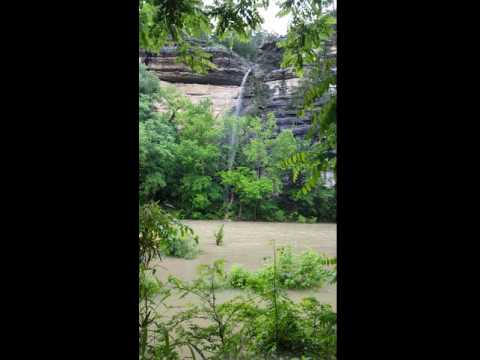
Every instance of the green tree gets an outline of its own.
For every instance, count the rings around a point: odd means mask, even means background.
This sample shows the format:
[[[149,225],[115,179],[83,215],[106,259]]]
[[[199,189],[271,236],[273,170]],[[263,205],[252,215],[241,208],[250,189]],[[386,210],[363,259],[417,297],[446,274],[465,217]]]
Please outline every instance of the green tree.
[[[258,177],[260,177],[262,170],[269,165],[269,156],[268,151],[272,140],[275,123],[274,117],[270,114],[263,127],[258,118],[252,118],[250,122],[247,135],[249,139],[247,144],[243,148],[243,153],[246,159],[246,163],[255,169]]]
[[[258,177],[255,171],[245,167],[237,167],[237,169],[220,172],[223,185],[231,187],[232,191],[230,197],[230,201],[232,204],[236,196],[238,200],[239,206],[238,218],[242,219],[242,211],[245,207],[253,213],[253,218],[256,219],[258,202],[259,200],[268,201],[273,193],[273,183],[271,179],[267,177]]]
[[[231,51],[251,61],[255,61],[257,54],[257,50],[264,40],[272,36],[272,35],[267,32],[260,30],[256,31],[249,31],[247,36],[241,36],[236,33],[231,31],[226,33],[221,39],[215,38],[216,41],[226,47]]]
[[[219,144],[221,132],[212,114],[210,101],[205,101],[198,104],[187,103],[178,113],[175,119],[175,123],[178,129],[178,140],[175,146],[175,155],[176,163],[172,185],[173,194],[177,195],[186,217],[201,218],[221,207],[222,195],[222,189],[215,177],[218,170],[221,154]]]
[[[147,71],[143,65],[139,69],[139,139],[140,189],[139,187],[140,201],[143,203],[154,199],[157,192],[166,186],[168,174],[171,170],[174,162],[174,155],[175,129],[172,123],[168,121],[167,114],[162,114],[155,111],[155,102],[161,98],[161,92],[159,80]]]
[[[335,21],[334,12],[328,8],[333,4],[333,0],[309,0],[301,2],[287,0],[280,3],[281,15],[291,14],[292,18],[286,38],[279,45],[285,49],[282,66],[294,68],[298,75],[305,76],[305,68],[309,68],[304,84],[305,90],[300,115],[309,112],[313,121],[307,137],[313,142],[312,148],[298,153],[288,159],[285,164],[293,169],[295,180],[301,173],[307,177],[301,190],[304,194],[315,188],[321,178],[321,174],[327,170],[331,169],[336,172],[336,96],[334,90],[336,82],[336,76],[331,69],[335,65],[333,59],[329,58],[328,47],[335,32]]]
[[[164,45],[175,45],[179,51],[180,60],[198,72],[205,72],[214,65],[209,61],[210,55],[202,50],[195,40],[213,32],[217,38],[222,39],[233,32],[246,39],[250,31],[258,28],[263,21],[259,13],[259,8],[268,6],[268,0],[229,0],[221,1],[215,0],[212,5],[205,6],[202,0],[140,0],[139,5],[139,39],[140,47],[146,50],[156,52]]]
[[[174,131],[171,125],[165,122],[165,118],[160,117],[152,119],[139,124],[139,140],[140,144],[139,149],[140,177],[140,200],[144,202],[155,198],[155,194],[167,185],[167,177],[173,166],[175,160],[174,155]]]

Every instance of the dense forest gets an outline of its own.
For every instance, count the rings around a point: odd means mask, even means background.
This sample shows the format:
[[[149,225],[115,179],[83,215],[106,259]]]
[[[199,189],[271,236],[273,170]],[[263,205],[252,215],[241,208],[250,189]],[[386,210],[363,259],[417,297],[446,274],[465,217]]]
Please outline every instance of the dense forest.
[[[161,88],[157,78],[140,65],[139,123],[140,139],[140,196],[142,202],[159,201],[174,210],[177,217],[197,219],[212,219],[225,218],[248,220],[288,221],[335,221],[336,208],[335,189],[327,187],[320,183],[311,191],[304,193],[300,191],[303,185],[301,180],[294,182],[291,169],[285,165],[285,160],[302,151],[312,150],[311,140],[295,138],[291,131],[283,131],[277,135],[275,128],[275,120],[272,114],[264,121],[254,117],[237,117],[232,115],[215,118],[208,101],[195,105],[171,87]],[[165,102],[169,110],[161,113],[156,111],[155,102]],[[228,156],[235,150],[235,161],[229,165]],[[233,146],[230,140],[233,132],[236,137]]]
[[[197,280],[189,281],[170,276],[165,283],[156,276],[166,255],[190,259],[198,256],[200,239],[191,228],[183,223],[182,219],[235,220],[311,223],[336,221],[336,188],[325,183],[324,174],[329,171],[336,175],[336,81],[335,62],[327,56],[326,45],[335,34],[335,9],[331,0],[279,0],[280,14],[291,18],[286,36],[279,38],[262,30],[262,20],[259,9],[268,8],[269,0],[216,0],[205,3],[200,0],[144,0],[139,3],[139,38],[141,50],[154,53],[168,45],[178,50],[178,60],[196,73],[205,74],[214,67],[208,53],[201,47],[206,43],[219,45],[253,63],[256,59],[258,47],[275,37],[283,51],[282,66],[295,72],[302,80],[297,107],[301,114],[309,114],[311,120],[307,136],[297,136],[289,129],[279,129],[274,114],[241,116],[233,110],[216,117],[209,100],[194,103],[172,86],[162,85],[157,76],[143,64],[139,65],[139,148],[140,170],[139,206],[140,228],[139,335],[140,359],[336,359],[336,314],[330,306],[310,297],[297,302],[290,299],[286,290],[316,288],[336,282],[336,259],[310,251],[295,253],[292,248],[272,246],[272,257],[263,268],[253,272],[239,266],[226,270],[222,259],[200,267]],[[168,299],[174,296],[194,296],[198,302],[169,317],[163,315],[162,309],[169,309]],[[242,294],[222,303],[218,303],[217,292],[229,288],[242,290]],[[223,225],[215,235],[217,246],[224,245]]]

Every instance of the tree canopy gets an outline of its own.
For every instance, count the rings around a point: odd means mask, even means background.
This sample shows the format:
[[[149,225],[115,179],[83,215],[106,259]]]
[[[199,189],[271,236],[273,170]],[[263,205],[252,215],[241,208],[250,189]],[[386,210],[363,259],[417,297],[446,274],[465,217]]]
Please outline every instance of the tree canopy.
[[[325,171],[332,170],[336,173],[336,74],[331,69],[336,65],[329,55],[329,47],[335,32],[335,18],[332,0],[281,0],[279,16],[291,15],[291,19],[286,37],[279,44],[284,50],[282,66],[293,68],[303,79],[303,97],[299,107],[300,115],[309,114],[312,120],[308,136],[313,145],[284,158],[283,167],[293,169],[293,182],[300,177],[304,179],[301,191],[304,195],[315,188]],[[215,0],[208,6],[201,0],[142,0],[139,4],[140,30],[140,46],[146,50],[157,51],[164,45],[176,46],[179,51],[180,60],[190,66],[194,71],[203,72],[214,66],[209,60],[209,55],[201,49],[197,39],[211,35],[232,49],[234,45],[251,58],[259,40],[263,38],[262,33],[257,31],[254,39],[253,32],[259,29],[263,21],[258,10],[269,6],[269,0]],[[140,91],[140,133],[141,141],[140,158],[146,162],[148,150],[160,153],[155,159],[161,166],[144,166],[142,175],[145,179],[144,195],[154,192],[166,185],[164,173],[172,156],[172,145],[168,145],[176,125],[165,120],[170,116],[176,117],[177,125],[190,128],[181,124],[182,118],[176,110],[183,106],[165,94],[163,101],[168,103],[172,114],[160,116],[153,111],[154,94],[158,86],[146,72],[141,72],[140,76],[144,76]],[[245,150],[243,154],[254,168],[266,157],[265,144],[256,139]],[[196,203],[210,204],[198,194]],[[191,142],[187,151],[194,151],[194,146],[205,146]],[[199,181],[193,181],[195,189],[201,189]],[[210,118],[210,124],[205,123],[201,126],[213,126]],[[199,161],[195,165],[200,168],[203,162]],[[147,129],[157,128],[156,133]],[[207,157],[206,162],[215,160]]]
[[[139,5],[139,35],[140,47],[147,51],[158,52],[162,46],[175,45],[179,51],[180,60],[189,66],[195,71],[203,72],[214,66],[209,60],[209,55],[196,43],[196,39],[212,34],[221,40],[234,36],[247,40],[251,31],[258,30],[263,21],[259,13],[259,9],[268,7],[269,0],[227,0],[223,1],[215,0],[212,5],[205,5],[202,0],[140,0]]]
[[[333,4],[333,0],[307,0],[303,1],[285,0],[280,2],[280,15],[291,14],[292,20],[288,30],[286,39],[279,45],[285,49],[282,66],[294,68],[297,74],[305,77],[303,102],[300,108],[300,114],[307,112],[311,114],[312,121],[308,136],[314,144],[310,149],[295,154],[285,161],[284,165],[293,169],[295,179],[301,172],[307,176],[307,180],[302,188],[304,194],[312,190],[321,178],[321,174],[329,170],[336,172],[336,74],[333,70],[335,66],[334,58],[329,57],[329,46],[335,33],[335,9],[329,8]]]

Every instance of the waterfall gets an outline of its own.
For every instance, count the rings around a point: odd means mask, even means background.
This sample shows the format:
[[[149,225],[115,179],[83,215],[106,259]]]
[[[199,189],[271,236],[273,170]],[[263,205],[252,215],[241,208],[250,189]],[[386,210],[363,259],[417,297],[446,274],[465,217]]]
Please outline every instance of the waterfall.
[[[236,106],[235,115],[238,116],[239,116],[241,109],[242,109],[243,97],[245,85],[246,82],[249,74],[251,71],[251,67],[246,73],[243,78],[241,84],[240,90],[239,99]]]
[[[230,131],[229,148],[228,167],[229,171],[232,167],[234,162],[236,151],[236,138],[238,127],[238,122],[234,122],[236,123],[232,123],[232,127]],[[250,68],[245,74],[242,80],[240,90],[238,101],[235,110],[235,116],[238,117],[242,109],[243,98],[244,94],[245,86],[248,76],[252,69]]]

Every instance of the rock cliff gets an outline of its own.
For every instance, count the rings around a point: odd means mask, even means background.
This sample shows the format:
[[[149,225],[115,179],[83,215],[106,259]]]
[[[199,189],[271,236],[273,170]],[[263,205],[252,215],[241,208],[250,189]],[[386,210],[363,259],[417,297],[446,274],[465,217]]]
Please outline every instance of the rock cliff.
[[[160,80],[175,83],[202,84],[225,86],[239,86],[245,73],[248,69],[250,64],[245,60],[239,56],[221,47],[206,46],[202,49],[212,55],[210,61],[217,67],[206,74],[198,74],[193,72],[185,65],[177,61],[178,51],[173,47],[165,47],[157,54],[148,56],[147,67],[152,71],[156,73]],[[141,52],[140,56],[144,59],[146,58],[145,54]]]
[[[279,132],[283,129],[292,129],[295,135],[303,136],[309,128],[310,120],[308,116],[300,117],[297,112],[298,104],[298,91],[301,81],[291,70],[281,68],[282,49],[277,46],[278,39],[266,42],[259,48],[255,64],[250,63],[236,54],[221,47],[202,47],[212,55],[211,61],[217,66],[204,75],[194,73],[186,66],[177,61],[177,52],[175,48],[163,48],[159,54],[148,57],[147,66],[151,71],[155,72],[161,81],[167,83],[173,83],[178,90],[191,98],[194,103],[208,97],[212,100],[214,113],[218,115],[233,110],[237,102],[243,77],[250,67],[254,68],[247,80],[241,115],[249,114],[264,117],[270,112],[275,115]],[[330,46],[330,56],[336,56],[335,41]],[[141,58],[145,61],[145,54],[141,53]]]
[[[282,49],[277,46],[278,39],[263,43],[259,49],[254,67],[253,75],[249,79],[247,83],[248,90],[246,93],[244,102],[245,106],[243,114],[250,114],[265,117],[270,112],[274,114],[277,122],[278,130],[291,129],[295,135],[303,136],[308,129],[310,121],[307,117],[300,117],[297,112],[298,104],[298,91],[301,81],[292,70],[281,68],[281,64],[283,53]]]
[[[140,50],[140,55],[141,61],[146,63],[149,70],[154,72],[163,83],[168,84],[174,84],[177,90],[190,98],[194,104],[206,98],[210,98],[213,105],[213,111],[216,116],[229,111],[235,107],[241,83],[244,75],[248,70],[251,65],[245,60],[236,54],[230,52],[224,48],[220,47],[205,46],[203,49],[212,55],[211,60],[217,68],[211,70],[206,74],[198,74],[193,72],[185,65],[178,62],[177,57],[178,53],[176,49],[172,47],[165,47],[157,54],[146,54]]]

